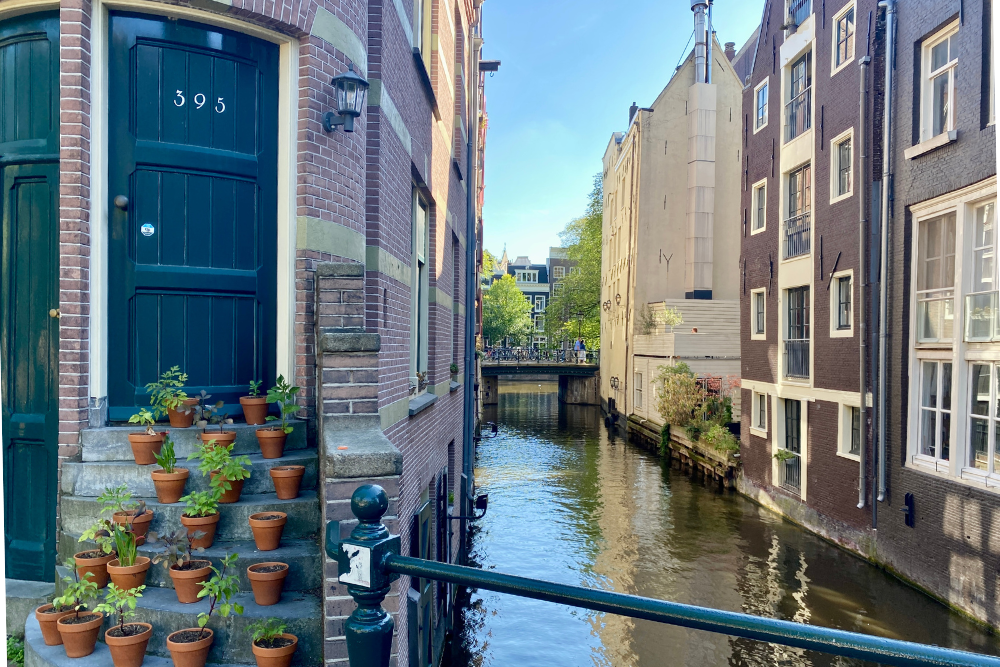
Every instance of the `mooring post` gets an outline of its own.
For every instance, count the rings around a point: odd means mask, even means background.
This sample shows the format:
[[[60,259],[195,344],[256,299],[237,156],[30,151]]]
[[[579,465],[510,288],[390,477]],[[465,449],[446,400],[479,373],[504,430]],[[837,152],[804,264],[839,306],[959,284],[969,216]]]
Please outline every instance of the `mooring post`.
[[[330,522],[327,526],[328,535],[326,549],[328,556],[338,562],[338,577],[358,605],[345,624],[345,634],[350,667],[389,667],[394,622],[381,605],[389,591],[391,584],[399,575],[385,572],[384,562],[389,555],[400,553],[400,537],[391,535],[381,521],[388,508],[388,497],[380,485],[361,485],[352,495],[351,510],[359,522],[348,538],[337,543],[329,531],[339,530],[337,522]]]

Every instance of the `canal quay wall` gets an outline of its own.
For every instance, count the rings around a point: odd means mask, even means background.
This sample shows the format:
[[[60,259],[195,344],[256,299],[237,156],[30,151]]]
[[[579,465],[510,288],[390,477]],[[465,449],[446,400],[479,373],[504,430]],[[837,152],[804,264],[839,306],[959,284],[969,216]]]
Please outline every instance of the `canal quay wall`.
[[[663,441],[662,427],[658,423],[632,415],[627,419],[626,436],[629,441],[651,451],[655,451],[667,458],[672,464],[675,460],[681,468],[696,476],[701,475],[706,482],[711,481],[724,488],[735,488],[739,477],[739,462],[738,457],[720,452],[700,442],[689,439],[684,432],[677,432],[671,428],[667,442]]]

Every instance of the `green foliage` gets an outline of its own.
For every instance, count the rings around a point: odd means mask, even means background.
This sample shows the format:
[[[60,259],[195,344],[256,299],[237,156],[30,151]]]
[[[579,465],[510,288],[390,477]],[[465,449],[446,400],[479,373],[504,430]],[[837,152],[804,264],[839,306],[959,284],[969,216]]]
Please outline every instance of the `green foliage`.
[[[732,404],[732,399],[728,396],[722,396],[707,394],[705,398],[698,410],[702,420],[706,422],[723,426],[733,421]]]
[[[81,534],[78,542],[94,542],[104,554],[109,554],[113,552],[114,548],[114,542],[111,536],[114,529],[114,524],[108,519],[103,518],[98,520]]]
[[[677,326],[683,323],[683,317],[681,313],[677,308],[671,307],[666,307],[664,311],[656,314],[655,320],[659,323],[662,323],[669,327],[672,332],[674,326]]]
[[[696,441],[700,439],[703,427],[703,423],[695,421],[691,421],[684,427],[689,440]]]
[[[213,515],[217,513],[219,501],[223,492],[222,488],[216,486],[207,491],[194,491],[179,500],[185,503],[187,508],[184,513],[187,517],[204,517]]]
[[[702,441],[713,447],[717,451],[725,453],[731,453],[738,452],[740,447],[739,441],[735,437],[725,426],[718,424],[713,424],[702,437]]]
[[[117,587],[113,582],[108,584],[105,596],[105,601],[96,606],[95,611],[101,612],[109,616],[117,615],[119,619],[119,628],[123,635],[125,634],[125,622],[135,617],[136,599],[142,596],[142,591],[146,588],[145,585],[130,589],[124,589]]]
[[[773,455],[774,458],[780,462],[782,462],[797,456],[797,454],[789,450],[785,449],[778,449]]]
[[[498,261],[495,255],[488,250],[484,249],[483,251],[482,268],[482,277],[489,277],[493,275],[496,269],[497,263]]]
[[[52,603],[54,607],[63,609],[72,608],[78,618],[80,611],[86,609],[88,601],[96,599],[98,594],[98,587],[95,581],[91,581],[93,574],[89,572],[85,572],[82,578],[77,578],[75,562],[70,561],[67,565],[75,575],[71,577],[67,576],[61,578],[66,585],[62,596],[56,597]]]
[[[639,335],[649,335],[654,333],[658,322],[650,305],[648,303],[640,306],[637,312],[636,325],[636,330]]]
[[[664,418],[664,423],[679,427],[684,427],[690,422],[695,411],[702,403],[704,399],[704,392],[689,367],[683,363],[679,363],[672,366],[660,366],[658,376],[653,380],[657,387],[656,398],[656,405],[658,413]]]
[[[178,366],[173,366],[167,371],[163,373],[158,381],[146,385],[147,392],[151,394],[150,405],[154,407],[153,412],[154,418],[159,418],[167,414],[168,408],[176,411],[186,413],[189,409],[182,404],[188,397],[182,388],[188,379],[187,373],[180,373]]]
[[[534,307],[517,285],[514,276],[505,275],[493,282],[483,294],[483,335],[491,344],[496,345],[509,338],[516,345],[530,339],[534,330],[534,325],[531,314]]]
[[[661,456],[665,456],[669,448],[670,434],[670,424],[665,424],[661,427],[659,449]]]
[[[188,457],[189,460],[199,459],[198,469],[204,477],[215,471],[220,472],[210,482],[210,487],[219,489],[220,494],[232,488],[231,482],[249,478],[251,463],[249,457],[244,455],[231,456],[236,443],[231,443],[227,446],[217,445],[215,439],[206,443],[202,441],[197,450]]]
[[[211,424],[218,425],[220,434],[224,430],[223,425],[232,424],[233,420],[229,418],[228,413],[222,413],[221,410],[225,404],[222,400],[218,401],[213,405],[209,405],[207,401],[212,396],[203,389],[198,397],[199,402],[197,408],[196,417],[197,425],[203,429],[203,432],[207,432],[207,427]]]
[[[227,617],[232,613],[243,615],[243,605],[230,602],[233,596],[239,592],[239,577],[235,574],[226,574],[227,570],[235,565],[238,558],[238,554],[227,554],[222,560],[222,570],[212,567],[213,576],[207,581],[202,583],[202,589],[198,594],[198,598],[208,597],[209,603],[209,609],[208,613],[203,612],[198,615],[198,626],[204,630],[214,612],[223,617]]]
[[[123,484],[116,487],[106,487],[100,496],[98,496],[97,501],[102,504],[100,516],[111,516],[117,512],[126,512],[137,509],[139,503],[131,501],[132,495],[128,490],[127,485]]]
[[[258,397],[260,392],[260,387],[263,381],[250,380],[249,385],[249,396],[254,397]]]
[[[192,549],[187,529],[183,527],[169,534],[161,535],[151,531],[147,537],[147,544],[156,544],[164,546],[164,550],[154,555],[152,559],[152,564],[162,564],[166,570],[175,565],[181,567],[187,562],[193,560],[192,551],[199,553],[203,552],[205,548],[199,547]],[[198,539],[204,536],[204,532],[199,530],[192,533],[191,538]]]
[[[24,641],[14,636],[7,636],[7,661],[23,667],[24,663]]]
[[[267,393],[267,403],[273,403],[277,404],[279,408],[281,425],[280,426],[284,433],[289,434],[293,431],[293,427],[289,426],[287,422],[288,417],[296,413],[300,408],[295,402],[295,398],[301,387],[291,385],[286,381],[282,375],[278,375],[276,385],[270,388]],[[269,414],[266,418],[266,421],[273,421],[279,418]]]
[[[248,625],[247,629],[252,635],[252,640],[255,644],[262,639],[266,642],[270,642],[279,637],[285,633],[286,627],[279,619],[273,617],[260,621],[256,621]]]
[[[168,436],[164,441],[162,445],[159,453],[154,453],[157,463],[165,473],[171,473],[175,472],[176,461],[176,457],[174,449],[174,444]]]
[[[114,544],[114,549],[118,557],[119,564],[124,567],[130,567],[134,565],[137,557],[137,550],[135,534],[128,528],[119,524],[115,524],[111,533],[111,537]]]
[[[451,374],[457,374],[459,371],[459,367],[456,363],[452,363],[449,368]]]
[[[155,430],[153,429],[156,419],[155,415],[149,410],[143,407],[139,412],[129,417],[128,423],[146,426],[146,434],[151,435],[155,435]]]

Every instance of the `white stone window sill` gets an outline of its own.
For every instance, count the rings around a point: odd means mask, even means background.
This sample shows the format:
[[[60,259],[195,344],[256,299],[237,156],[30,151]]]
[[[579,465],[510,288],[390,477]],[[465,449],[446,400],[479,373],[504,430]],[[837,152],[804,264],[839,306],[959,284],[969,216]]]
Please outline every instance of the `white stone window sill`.
[[[904,150],[904,157],[909,160],[913,159],[957,140],[958,130],[950,130],[924,141]]]
[[[830,331],[830,338],[850,338],[854,336],[853,326],[845,329],[838,329],[834,326]]]
[[[837,456],[856,462],[860,462],[860,456],[858,455],[847,453],[849,452],[838,451]]]
[[[750,430],[751,435],[767,439],[767,433],[766,429],[762,429],[755,427],[751,426],[749,430]]]
[[[916,454],[912,456],[912,462],[915,466],[929,471],[946,474],[950,472],[950,465],[949,461],[935,459],[935,458],[920,454]]]
[[[764,341],[766,340],[766,333],[762,334],[751,333],[751,340]]]

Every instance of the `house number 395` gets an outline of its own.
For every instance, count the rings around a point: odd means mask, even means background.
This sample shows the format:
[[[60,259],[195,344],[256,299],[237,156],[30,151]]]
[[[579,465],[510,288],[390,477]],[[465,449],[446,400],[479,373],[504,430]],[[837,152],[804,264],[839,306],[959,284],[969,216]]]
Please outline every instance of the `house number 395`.
[[[193,101],[197,109],[203,108],[207,102],[206,96],[202,93],[199,93],[194,96]],[[174,102],[175,106],[182,107],[186,104],[186,99],[182,90],[177,90]],[[215,111],[220,114],[225,112],[226,107],[223,97],[219,97],[215,106]]]

